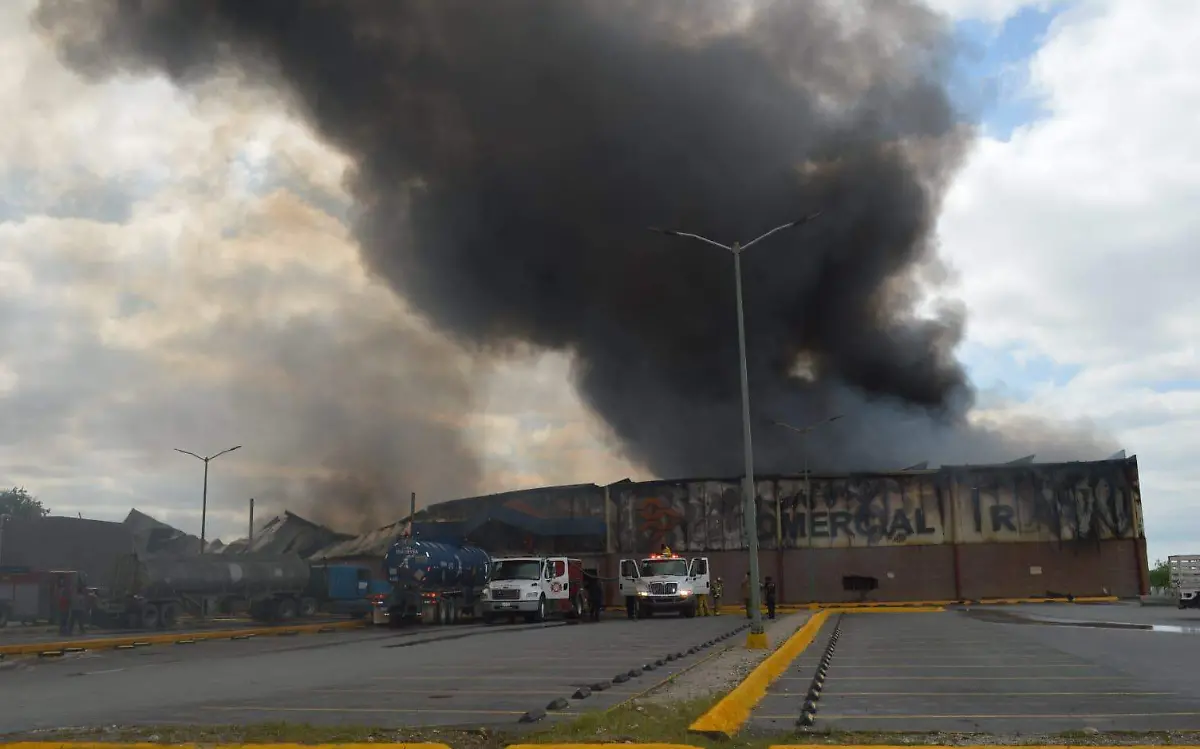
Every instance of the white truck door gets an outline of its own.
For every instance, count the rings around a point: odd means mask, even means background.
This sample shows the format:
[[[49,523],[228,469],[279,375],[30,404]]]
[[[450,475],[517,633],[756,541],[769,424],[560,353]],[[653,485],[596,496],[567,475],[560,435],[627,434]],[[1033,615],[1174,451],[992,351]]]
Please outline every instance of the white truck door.
[[[697,594],[707,595],[711,593],[709,559],[705,557],[700,557],[691,559],[689,566],[690,574],[693,578],[694,582],[694,589]]]
[[[567,558],[563,557],[547,558],[546,565],[546,576],[548,584],[546,595],[548,600],[560,600],[569,598],[569,575]]]
[[[636,560],[626,559],[620,560],[619,588],[621,597],[629,597],[636,596],[637,592],[637,583],[640,578],[638,567]]]

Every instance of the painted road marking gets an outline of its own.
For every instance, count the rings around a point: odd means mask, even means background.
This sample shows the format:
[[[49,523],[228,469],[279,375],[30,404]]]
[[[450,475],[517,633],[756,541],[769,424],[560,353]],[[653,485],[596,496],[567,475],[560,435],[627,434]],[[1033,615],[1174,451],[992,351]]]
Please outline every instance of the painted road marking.
[[[538,695],[562,696],[563,688],[553,690],[485,689],[450,689],[440,690],[427,688],[418,690],[390,689],[321,689],[309,690],[315,693],[358,694],[401,694],[428,695],[432,693],[443,694],[448,696],[463,695],[479,695],[492,694],[533,696]]]
[[[505,680],[546,682],[550,679],[560,679],[568,683],[591,683],[599,681],[610,681],[613,675],[601,676],[564,676],[556,674],[544,675],[497,675],[482,673],[474,674],[477,680]],[[438,681],[437,675],[426,675],[420,676],[380,676],[370,677],[371,679],[384,681],[391,680],[412,680],[425,682]],[[449,679],[459,679],[461,676],[451,675]],[[442,670],[440,664],[436,670]]]
[[[903,681],[926,680],[967,680],[984,682],[1006,680],[1029,681],[1095,680],[1118,681],[1126,681],[1126,679],[1110,676],[1036,676],[1032,677],[1024,676],[847,676],[843,677],[839,676],[838,683],[846,681]],[[782,680],[811,682],[813,678],[809,676],[801,677],[792,677],[784,676],[778,680]]]
[[[999,696],[1171,696],[1180,694],[1173,692],[1150,692],[1076,691],[1033,691],[1011,692],[970,692],[958,691],[918,692],[844,692],[832,690],[826,690],[823,695],[841,697],[890,697],[927,696],[984,696],[988,697]]]
[[[261,627],[250,629],[217,629],[198,631],[183,631],[164,634],[117,637],[102,637],[80,640],[0,645],[0,654],[13,655],[35,655],[41,652],[79,648],[90,651],[125,648],[129,646],[143,647],[153,644],[173,644],[181,639],[191,639],[196,641],[272,635],[284,632],[319,632],[323,630],[344,630],[365,628],[365,624],[359,620],[295,625],[282,629],[278,627]]]
[[[1104,719],[1138,717],[1189,717],[1200,716],[1200,712],[1190,711],[1186,712],[1166,712],[1106,713],[1036,714],[1032,713],[1022,714],[906,714],[872,715],[855,714],[833,715],[820,714],[823,720],[849,719],[856,720],[871,720],[962,719],[1047,720]],[[770,719],[795,720],[795,715],[780,716],[761,716]]]
[[[846,666],[837,661],[833,661],[831,669],[839,672],[843,670],[884,670],[917,669],[1017,669],[1025,670],[1045,668],[1062,669],[1085,668],[1098,668],[1092,664],[1065,663],[1013,664],[1002,664],[988,665],[984,664],[966,665],[935,665],[921,664],[854,666]]]
[[[526,711],[518,710],[482,710],[443,708],[358,708],[344,707],[332,708],[312,707],[260,706],[248,705],[246,706],[202,706],[201,709],[207,710],[229,712],[284,712],[319,713],[336,712],[363,713],[446,714],[516,715],[524,715]]]
[[[820,611],[814,614],[772,653],[761,662],[736,686],[724,697],[689,726],[690,731],[707,734],[734,735],[749,718],[753,709],[765,696],[769,687],[811,643],[829,616],[830,611]]]

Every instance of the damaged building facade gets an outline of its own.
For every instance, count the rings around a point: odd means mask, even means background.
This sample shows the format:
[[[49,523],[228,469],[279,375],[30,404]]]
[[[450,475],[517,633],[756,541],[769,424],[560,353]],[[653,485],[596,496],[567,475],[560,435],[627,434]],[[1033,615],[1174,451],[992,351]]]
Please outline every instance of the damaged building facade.
[[[876,600],[968,600],[1057,594],[1134,596],[1148,592],[1148,571],[1136,456],[1095,462],[961,466],[867,474],[760,477],[756,484],[760,573],[776,578],[781,602]],[[412,527],[421,539],[478,545],[493,554],[570,554],[608,579],[616,578],[620,560],[658,551],[664,543],[683,555],[709,557],[713,574],[725,578],[727,598],[733,598],[748,566],[739,477],[545,487],[437,503],[416,513]],[[121,523],[55,517],[12,523],[5,536],[3,563],[45,568],[78,569],[103,586],[118,553],[198,553],[199,540],[135,510]],[[253,539],[210,543],[209,553],[295,553],[315,563],[356,563],[383,577],[383,557],[392,542],[410,532],[409,517],[357,537],[342,535],[287,511],[257,527]],[[615,602],[616,585],[609,585],[609,602]]]
[[[774,576],[783,602],[873,600],[954,600],[1055,594],[1136,596],[1148,591],[1146,551],[1136,457],[1090,462],[980,466],[946,466],[938,469],[866,474],[762,477],[756,484],[761,574]],[[748,567],[739,478],[636,482],[544,488],[441,503],[416,514],[418,535],[479,545],[494,553],[571,553],[609,577],[615,577],[620,559],[655,551],[665,543],[680,554],[709,556],[714,574],[722,576],[732,594]]]

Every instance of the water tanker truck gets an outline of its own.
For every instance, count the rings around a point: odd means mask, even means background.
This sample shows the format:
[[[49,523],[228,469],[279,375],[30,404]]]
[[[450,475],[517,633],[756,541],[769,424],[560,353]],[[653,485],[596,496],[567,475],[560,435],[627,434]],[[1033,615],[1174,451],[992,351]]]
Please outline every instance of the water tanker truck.
[[[391,590],[386,603],[389,622],[395,627],[407,622],[419,621],[426,624],[448,624],[477,616],[481,592],[488,581],[492,561],[487,552],[477,547],[411,539],[406,537],[392,544],[385,556],[384,567]]]
[[[258,621],[284,621],[317,613],[317,600],[305,594],[310,582],[310,565],[297,555],[237,555],[202,554],[198,555],[126,555],[118,558],[111,589],[98,600],[95,619],[103,626],[151,629],[172,627],[181,613],[247,613]]]

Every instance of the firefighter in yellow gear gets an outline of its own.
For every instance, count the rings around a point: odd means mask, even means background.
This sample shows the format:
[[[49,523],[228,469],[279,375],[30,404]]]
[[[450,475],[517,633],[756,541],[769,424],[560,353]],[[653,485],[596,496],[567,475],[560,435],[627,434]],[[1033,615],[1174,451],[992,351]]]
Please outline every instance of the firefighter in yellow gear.
[[[711,594],[712,598],[711,609],[714,616],[719,615],[720,602],[723,594],[723,579],[718,576],[712,584]]]
[[[709,596],[702,593],[697,596],[698,599],[697,604],[697,615],[702,616],[712,616],[713,614],[709,604]]]

